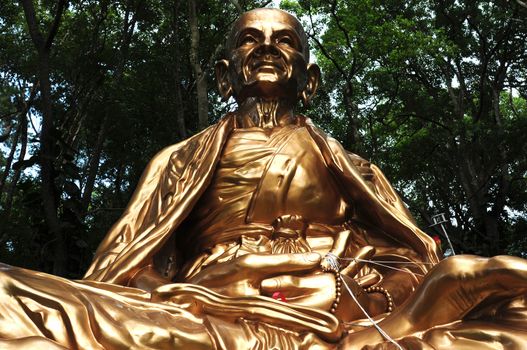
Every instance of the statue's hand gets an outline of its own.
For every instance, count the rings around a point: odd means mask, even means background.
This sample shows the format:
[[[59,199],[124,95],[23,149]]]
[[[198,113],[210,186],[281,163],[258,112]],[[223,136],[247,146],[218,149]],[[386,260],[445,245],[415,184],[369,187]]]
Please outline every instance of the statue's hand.
[[[262,281],[276,276],[285,275],[307,275],[315,271],[318,267],[320,263],[321,257],[318,253],[299,253],[297,254],[277,254],[273,255],[265,254],[249,254],[239,257],[227,262],[210,266],[198,273],[187,282],[204,286],[221,294],[229,296],[241,296],[260,295],[260,286]],[[335,286],[334,281],[330,285]],[[306,290],[298,287],[299,290]]]
[[[278,276],[263,280],[261,284],[261,288],[262,294],[271,296],[278,291],[286,298],[287,302],[315,308],[322,310],[329,311],[335,299],[336,293],[336,282],[334,273],[318,273],[306,276],[286,275]]]
[[[333,307],[337,292],[335,275],[331,273],[322,273],[318,272],[307,276],[289,275],[276,276],[262,281],[261,290],[264,295],[272,296],[275,292],[279,292],[286,297],[287,301],[296,304],[320,309],[328,311]],[[365,261],[371,259],[375,253],[375,248],[371,246],[364,246],[355,252],[355,259],[340,271],[342,281],[340,291],[340,301],[337,305],[335,315],[343,321],[351,321],[365,317],[363,312],[349,293],[348,288],[355,296],[358,302],[371,314],[376,315],[384,312],[387,306],[385,295],[367,294],[354,278],[364,265]],[[375,284],[379,279],[369,278],[369,282],[365,279],[366,284]],[[346,284],[347,288],[342,284]]]
[[[336,297],[336,282],[334,274],[321,272],[319,265],[322,257],[317,253],[298,253],[294,254],[248,254],[229,261],[207,267],[186,282],[201,285],[223,295],[239,297],[257,295],[273,296],[276,292],[280,292],[280,296],[285,298],[288,303],[321,309],[329,312]],[[347,292],[342,288],[342,298],[336,313],[341,319],[350,320],[362,317],[362,313],[350,298]],[[360,302],[367,307],[369,301],[362,289],[353,279],[346,276],[347,283],[356,294]]]

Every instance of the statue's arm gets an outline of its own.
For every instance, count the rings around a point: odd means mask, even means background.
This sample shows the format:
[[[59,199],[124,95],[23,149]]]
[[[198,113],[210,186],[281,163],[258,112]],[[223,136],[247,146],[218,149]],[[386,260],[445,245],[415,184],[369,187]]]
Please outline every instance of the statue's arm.
[[[209,180],[228,134],[233,127],[234,119],[226,116],[219,123],[208,128],[190,138],[175,145],[167,147],[157,154],[148,165],[140,180],[136,190],[122,217],[110,230],[96,251],[93,262],[86,275],[86,279],[108,282],[125,285],[129,284],[131,278],[147,266],[153,264],[154,255],[166,242],[198,198]]]
[[[113,225],[99,246],[95,254],[91,265],[85,275],[85,279],[92,279],[97,280],[101,271],[111,264],[119,254],[133,239],[136,233],[146,226],[153,223],[158,209],[156,201],[162,185],[163,176],[166,176],[166,170],[172,156],[177,153],[187,142],[185,142],[167,147],[161,151],[150,161],[145,170],[132,197],[120,219]]]
[[[362,178],[380,199],[389,204],[401,214],[414,223],[415,221],[413,217],[402,200],[383,173],[376,165],[363,158],[358,155],[344,149],[342,145],[336,140],[332,138],[328,138],[328,142],[332,150],[336,155],[343,156],[347,156],[358,171]]]
[[[330,168],[345,176],[348,175],[356,185],[358,187],[364,186],[369,188],[376,199],[387,204],[390,211],[396,212],[396,216],[404,217],[409,223],[414,224],[415,222],[412,216],[398,195],[379,168],[357,155],[348,151],[335,139],[327,135],[321,130],[313,124],[309,118],[305,118],[304,122],[308,130],[320,149],[325,160]]]

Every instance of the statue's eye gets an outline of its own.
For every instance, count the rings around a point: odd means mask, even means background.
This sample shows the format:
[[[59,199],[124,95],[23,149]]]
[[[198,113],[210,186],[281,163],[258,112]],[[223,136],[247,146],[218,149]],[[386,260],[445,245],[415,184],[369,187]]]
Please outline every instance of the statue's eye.
[[[277,41],[278,44],[283,45],[289,46],[294,48],[295,46],[294,41],[291,37],[287,36],[281,36]]]
[[[256,44],[257,43],[256,39],[253,36],[249,35],[245,35],[247,36],[243,37],[241,41],[239,46],[250,45]]]

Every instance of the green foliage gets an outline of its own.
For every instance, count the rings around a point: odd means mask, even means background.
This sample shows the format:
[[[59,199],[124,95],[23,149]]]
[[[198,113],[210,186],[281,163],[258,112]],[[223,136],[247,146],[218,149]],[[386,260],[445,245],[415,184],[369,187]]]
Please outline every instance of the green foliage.
[[[527,33],[526,9],[516,2],[464,2],[341,0],[319,1],[282,1],[281,6],[301,17],[312,41],[317,61],[323,70],[325,106],[330,105],[333,119],[315,107],[305,111],[350,149],[378,163],[395,185],[424,228],[431,225],[430,215],[440,212],[448,213],[453,223],[448,228],[459,251],[489,255],[503,253],[521,254],[522,245],[515,244],[524,234],[519,228],[527,216],[526,176],[527,172],[525,140],[521,137],[527,129],[525,107],[527,99],[525,80],[527,73],[527,44],[520,33]]]

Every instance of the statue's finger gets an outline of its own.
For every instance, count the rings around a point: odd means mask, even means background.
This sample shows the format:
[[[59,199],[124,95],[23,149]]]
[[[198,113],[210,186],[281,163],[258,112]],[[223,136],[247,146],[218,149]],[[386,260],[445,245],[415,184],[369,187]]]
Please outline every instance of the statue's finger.
[[[377,283],[381,280],[381,275],[378,273],[370,273],[363,276],[354,279],[361,287],[365,289],[376,284]]]
[[[320,264],[321,258],[320,254],[316,253],[298,253],[296,254],[278,254],[274,255],[254,254],[248,254],[241,257],[238,263],[239,267],[247,269],[256,273],[273,274],[281,273],[283,274],[287,274],[291,272],[306,271],[316,268]]]
[[[286,292],[292,289],[298,289],[300,283],[298,277],[293,276],[289,275],[282,275],[284,276],[279,276],[263,280],[261,283],[260,288],[261,292],[265,294],[271,294],[275,292]]]
[[[366,263],[366,260],[370,260],[375,254],[376,249],[372,246],[364,246],[359,250],[355,256],[356,260],[351,261],[349,265],[341,271],[341,274],[346,275],[350,277],[354,277]]]
[[[335,278],[333,274],[329,273],[325,274],[321,274],[305,276],[282,275],[263,280],[260,286],[260,290],[265,293],[272,293],[276,291],[297,291],[301,290],[305,291],[310,290],[316,290],[335,285]]]

